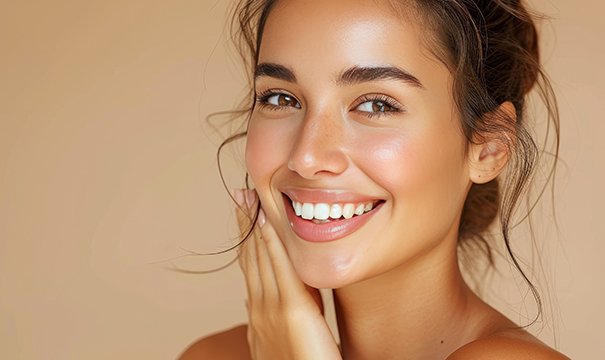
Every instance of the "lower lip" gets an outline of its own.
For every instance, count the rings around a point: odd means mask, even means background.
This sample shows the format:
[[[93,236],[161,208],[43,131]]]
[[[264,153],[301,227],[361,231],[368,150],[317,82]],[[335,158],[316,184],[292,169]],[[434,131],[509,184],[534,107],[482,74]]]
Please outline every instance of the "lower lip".
[[[375,207],[372,211],[347,219],[334,220],[329,222],[317,224],[311,221],[303,219],[295,214],[291,204],[291,200],[284,195],[284,203],[288,219],[295,234],[305,241],[314,242],[327,242],[337,240],[346,236],[356,231],[370,220],[383,204],[382,202]]]

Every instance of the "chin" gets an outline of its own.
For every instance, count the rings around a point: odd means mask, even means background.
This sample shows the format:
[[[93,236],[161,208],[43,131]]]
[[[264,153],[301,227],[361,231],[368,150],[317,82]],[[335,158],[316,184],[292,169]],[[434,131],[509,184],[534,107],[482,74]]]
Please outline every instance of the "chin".
[[[343,263],[342,259],[332,259],[323,263],[319,263],[316,258],[313,262],[304,262],[301,264],[294,264],[294,267],[302,282],[314,288],[323,289],[335,289],[344,287],[356,281],[355,276],[353,276],[353,266],[350,262]]]
[[[301,278],[302,281],[307,285],[314,288],[321,289],[336,289],[341,288],[349,284],[347,281],[337,278],[322,276],[324,277],[317,277]]]

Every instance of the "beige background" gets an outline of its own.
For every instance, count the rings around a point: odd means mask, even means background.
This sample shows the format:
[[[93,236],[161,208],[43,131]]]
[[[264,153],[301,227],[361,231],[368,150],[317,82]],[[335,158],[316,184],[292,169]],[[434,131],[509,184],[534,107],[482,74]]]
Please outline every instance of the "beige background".
[[[154,263],[187,253],[183,249],[203,252],[221,249],[228,244],[229,228],[233,226],[229,203],[217,177],[214,156],[217,139],[202,121],[207,113],[230,108],[240,99],[243,81],[235,61],[229,61],[225,46],[224,15],[229,1],[210,0],[184,1],[26,1],[0,3],[0,359],[172,359],[194,338],[245,321],[243,284],[236,265],[212,275],[186,275],[164,270],[170,263],[190,269],[209,269],[229,261],[231,255],[215,259],[190,257],[160,264]],[[558,171],[557,208],[560,229],[557,237],[546,210],[539,228],[546,237],[547,278],[558,305],[551,312],[559,348],[576,359],[604,358],[600,337],[605,319],[604,245],[605,157],[605,89],[605,26],[601,16],[605,8],[599,1],[536,0],[534,5],[554,19],[544,26],[545,61],[559,96],[563,121],[562,156],[565,163]],[[522,312],[523,303],[514,297],[503,306],[508,313]],[[230,185],[238,185],[242,172],[229,170]],[[541,335],[550,345],[556,342],[545,330]]]

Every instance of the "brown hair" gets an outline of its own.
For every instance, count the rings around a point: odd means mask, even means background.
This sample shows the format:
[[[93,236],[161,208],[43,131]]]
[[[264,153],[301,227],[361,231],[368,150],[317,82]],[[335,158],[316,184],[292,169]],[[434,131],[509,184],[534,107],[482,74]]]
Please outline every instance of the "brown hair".
[[[493,251],[485,233],[499,215],[501,235],[511,260],[530,288],[538,305],[538,313],[532,323],[541,317],[542,304],[536,287],[522,269],[511,247],[510,238],[513,216],[532,179],[540,153],[525,117],[526,95],[535,88],[548,112],[549,124],[554,125],[554,157],[558,157],[559,139],[559,120],[556,101],[552,88],[540,64],[538,37],[533,17],[520,0],[390,0],[391,5],[398,6],[407,5],[421,17],[423,24],[433,30],[427,47],[450,69],[454,80],[453,88],[454,98],[461,121],[461,129],[469,143],[480,141],[484,137],[496,137],[508,147],[510,157],[503,184],[497,178],[485,184],[473,184],[466,199],[459,228],[459,247],[462,253],[473,254],[479,251],[484,253],[490,266],[494,266]],[[232,24],[233,38],[251,77],[257,62],[265,23],[277,0],[241,0],[234,9]],[[237,115],[250,114],[254,105],[253,87]],[[498,109],[503,102],[512,102],[516,111],[516,119]],[[246,135],[245,131],[230,137],[221,144],[218,154],[220,172],[220,152],[225,145]],[[552,180],[556,162],[547,173],[546,184]],[[530,203],[529,212],[534,207]]]

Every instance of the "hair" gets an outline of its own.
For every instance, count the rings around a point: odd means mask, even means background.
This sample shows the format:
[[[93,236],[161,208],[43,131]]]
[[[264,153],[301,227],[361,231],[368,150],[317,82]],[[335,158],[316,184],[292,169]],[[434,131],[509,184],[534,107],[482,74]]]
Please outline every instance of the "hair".
[[[390,4],[398,9],[418,15],[422,25],[432,30],[427,40],[427,48],[449,68],[453,78],[453,96],[460,119],[460,126],[468,144],[480,143],[487,138],[496,138],[505,144],[510,155],[506,174],[484,184],[473,184],[466,198],[459,227],[458,249],[464,254],[483,253],[490,267],[494,266],[493,249],[488,239],[488,230],[498,217],[500,224],[500,233],[510,259],[529,287],[537,303],[538,313],[530,325],[539,319],[542,313],[542,302],[537,288],[522,269],[510,243],[510,231],[514,227],[513,218],[520,206],[520,201],[527,192],[540,156],[540,151],[532,136],[526,116],[526,99],[532,89],[538,93],[547,111],[548,123],[554,126],[554,158],[558,158],[559,144],[559,116],[554,92],[540,62],[538,36],[534,17],[520,0],[389,0]],[[235,7],[231,25],[233,40],[248,71],[250,85],[257,62],[265,24],[272,9],[279,0],[240,0]],[[240,110],[233,113],[235,118],[245,115],[248,122],[254,106],[253,89],[251,85]],[[228,138],[220,145],[217,155],[221,177],[220,152],[228,144],[247,135],[245,130]],[[517,116],[502,111],[500,105],[506,102],[513,103]],[[556,160],[549,169],[544,187],[553,180]],[[240,242],[231,249],[240,245],[251,234],[251,228]],[[534,203],[528,205],[528,212],[522,219],[526,218],[534,207]]]

